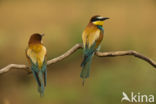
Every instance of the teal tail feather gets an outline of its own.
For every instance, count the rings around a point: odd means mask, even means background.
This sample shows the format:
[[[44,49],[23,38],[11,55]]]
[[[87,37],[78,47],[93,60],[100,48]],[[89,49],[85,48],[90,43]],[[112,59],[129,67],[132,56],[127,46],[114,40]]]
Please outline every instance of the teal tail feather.
[[[44,87],[46,86],[47,82],[47,75],[46,64],[44,61],[44,63],[41,70],[38,69],[38,65],[32,64],[31,68],[34,76],[37,82],[38,86],[38,90],[40,94],[41,97],[44,96]]]
[[[82,65],[82,70],[80,74],[80,76],[83,80],[82,85],[84,86],[85,79],[89,77],[90,72],[90,68],[93,54],[89,56],[88,55],[87,59],[84,59],[85,61],[82,62],[81,67]],[[82,63],[84,62],[85,64]],[[86,61],[87,60],[87,63]]]
[[[41,72],[40,70],[38,74],[41,85],[42,86],[39,86],[38,90],[40,94],[41,97],[44,96],[44,85],[43,74],[42,70]]]

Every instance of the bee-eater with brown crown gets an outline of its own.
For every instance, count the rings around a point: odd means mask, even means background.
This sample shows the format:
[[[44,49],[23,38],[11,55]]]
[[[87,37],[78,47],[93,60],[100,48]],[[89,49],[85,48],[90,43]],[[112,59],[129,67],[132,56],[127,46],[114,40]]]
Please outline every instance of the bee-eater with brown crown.
[[[44,94],[44,89],[47,83],[47,77],[46,62],[45,58],[46,56],[46,49],[44,45],[42,43],[42,39],[43,35],[36,33],[32,35],[31,36],[29,40],[28,46],[26,50],[26,55],[31,66],[32,67],[30,67],[35,78],[37,82],[38,86],[38,90],[40,94],[40,96],[43,96]]]
[[[95,16],[93,16],[90,20],[88,24],[83,32],[82,37],[84,50],[83,55],[84,53],[84,58],[81,64],[82,70],[80,76],[83,80],[83,86],[84,84],[85,79],[89,77],[90,69],[91,61],[94,54],[100,47],[100,44],[103,39],[104,30],[103,26],[104,22],[104,20],[110,19],[105,17],[104,17],[97,15]]]

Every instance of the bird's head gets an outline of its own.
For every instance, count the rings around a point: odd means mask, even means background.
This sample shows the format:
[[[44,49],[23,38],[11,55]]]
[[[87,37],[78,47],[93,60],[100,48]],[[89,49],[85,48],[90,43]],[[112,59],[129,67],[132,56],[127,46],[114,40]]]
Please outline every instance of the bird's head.
[[[99,15],[95,15],[97,16],[93,16],[90,20],[90,22],[94,24],[95,25],[103,25],[104,24],[104,20],[110,19],[107,17],[103,17]]]
[[[29,44],[34,43],[41,43],[42,39],[42,37],[45,35],[43,34],[36,33],[32,34],[29,40]]]

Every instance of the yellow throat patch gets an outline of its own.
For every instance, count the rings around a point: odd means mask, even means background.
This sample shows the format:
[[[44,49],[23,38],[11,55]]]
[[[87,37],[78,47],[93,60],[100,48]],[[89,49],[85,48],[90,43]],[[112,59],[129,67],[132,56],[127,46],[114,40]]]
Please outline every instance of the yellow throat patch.
[[[94,22],[93,23],[93,24],[98,25],[103,25],[104,23],[104,21],[96,21]]]

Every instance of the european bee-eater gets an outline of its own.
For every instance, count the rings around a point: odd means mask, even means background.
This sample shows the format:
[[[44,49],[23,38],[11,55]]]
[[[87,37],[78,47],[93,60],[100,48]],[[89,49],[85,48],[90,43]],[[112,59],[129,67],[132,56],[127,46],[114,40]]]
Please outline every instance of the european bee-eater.
[[[104,22],[104,20],[110,19],[108,18],[97,15],[95,16],[93,16],[90,20],[88,24],[83,32],[82,37],[84,50],[83,55],[84,53],[84,58],[81,64],[82,70],[80,76],[83,80],[83,86],[84,84],[85,79],[89,77],[90,69],[91,61],[94,54],[100,47],[100,44],[103,39],[104,30],[103,26]]]
[[[31,36],[29,40],[28,46],[26,50],[26,55],[31,66],[32,67],[30,67],[35,78],[37,82],[38,86],[38,90],[40,94],[40,96],[43,96],[44,94],[44,87],[46,86],[47,82],[47,77],[46,62],[45,58],[46,56],[46,49],[42,42],[42,39],[43,35],[36,33],[32,35]]]

